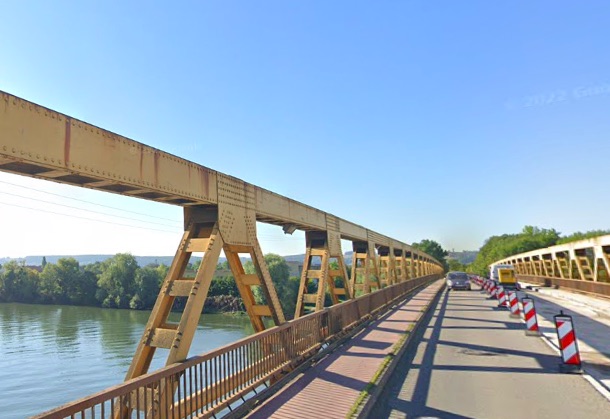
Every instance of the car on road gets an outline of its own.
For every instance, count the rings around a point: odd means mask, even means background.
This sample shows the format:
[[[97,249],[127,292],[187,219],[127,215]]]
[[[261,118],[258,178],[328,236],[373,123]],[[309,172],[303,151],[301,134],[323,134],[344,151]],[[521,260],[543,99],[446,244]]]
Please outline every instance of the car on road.
[[[471,283],[468,274],[464,272],[452,271],[447,274],[446,279],[446,283],[448,290],[457,289],[467,290],[471,290]]]

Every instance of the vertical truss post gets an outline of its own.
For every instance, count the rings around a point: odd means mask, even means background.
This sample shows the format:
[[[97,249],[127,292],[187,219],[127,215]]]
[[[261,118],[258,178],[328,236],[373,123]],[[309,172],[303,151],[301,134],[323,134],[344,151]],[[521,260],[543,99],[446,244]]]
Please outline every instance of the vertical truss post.
[[[532,266],[532,259],[528,257],[524,259],[525,261],[525,269],[527,270],[527,274],[530,275],[536,275]]]
[[[353,244],[353,253],[351,279],[351,286],[354,297],[357,291],[367,294],[371,292],[372,288],[380,289],[381,287],[377,270],[377,266],[374,242],[355,241]]]
[[[414,255],[412,251],[407,251],[405,255],[406,257],[405,261],[406,263],[406,273],[407,279],[412,279],[415,277],[414,264]]]
[[[308,311],[318,311],[323,310],[327,291],[329,292],[332,306],[341,302],[340,295],[345,299],[349,299],[351,294],[349,289],[347,271],[340,244],[340,237],[338,232],[326,231],[307,231],[306,236],[306,251],[295,312],[295,318],[301,317]],[[332,266],[331,261],[334,257],[337,261],[337,266]],[[343,279],[341,284],[335,280],[339,278]]]
[[[392,285],[396,282],[396,278],[394,249],[392,247],[382,246],[378,246],[378,252],[379,256],[378,259],[378,264],[379,280],[382,287],[386,287]]]
[[[516,259],[514,263],[515,269],[517,274],[524,274],[522,266],[522,263],[520,259]]]
[[[219,233],[218,222],[213,214],[203,213],[195,219],[190,217],[185,212],[185,231],[167,275],[161,287],[160,291],[129,369],[126,376],[126,380],[145,374],[148,370],[157,348],[169,349],[166,365],[184,360],[187,356],[209,288],[223,244],[222,238]],[[193,252],[204,252],[203,259],[194,279],[182,277]],[[168,318],[175,300],[180,297],[187,298],[179,323],[170,322]],[[114,413],[116,418],[130,417],[133,406],[125,405],[118,407]],[[157,400],[162,401],[166,399],[161,394],[174,389],[158,388]],[[157,408],[163,410],[163,406],[158,405]],[[160,413],[151,411],[152,415]]]
[[[575,249],[570,252],[572,257],[576,264],[581,281],[582,280],[593,281],[593,270],[585,249]]]
[[[554,262],[556,263],[556,267],[557,271],[559,274],[560,278],[568,278],[570,277],[569,270],[569,266],[566,259],[565,254],[566,253],[560,252],[555,252],[553,255]]]
[[[395,266],[396,276],[397,282],[403,282],[407,280],[407,269],[405,257],[405,253],[404,249],[395,248],[394,251]]]
[[[542,255],[541,257],[543,266],[544,275],[548,277],[554,277],[554,265],[552,261],[550,253],[546,255]]]
[[[218,206],[184,207],[185,231],[171,266],[164,281],[127,374],[126,381],[144,374],[148,371],[157,347],[169,349],[166,366],[186,359],[197,327],[221,251],[224,250],[245,306],[254,328],[257,332],[265,329],[264,317],[269,317],[276,326],[286,321],[256,235],[256,219],[253,202],[253,186],[218,173]],[[156,408],[147,412],[149,416],[162,417],[164,411],[163,400],[172,400],[176,387],[161,386],[152,397],[159,401]],[[204,252],[203,259],[194,279],[183,277],[191,255],[196,252]],[[186,298],[186,304],[178,323],[168,321],[175,299],[180,297]],[[245,274],[239,253],[250,254],[256,274]],[[135,408],[130,401],[125,405],[119,406],[114,413],[115,418],[127,418]],[[254,286],[260,287],[265,301],[257,304],[253,291]]]
[[[183,360],[187,356],[196,326],[194,319],[198,321],[217,262],[223,243],[219,233],[217,222],[212,218],[196,220],[185,220],[186,225],[184,234],[170,268],[162,286],[127,374],[126,380],[139,376],[147,372],[157,347],[169,349],[166,365]],[[182,278],[192,252],[204,252],[204,257],[194,279],[190,278]],[[174,302],[177,297],[186,297],[187,301],[179,323],[171,323],[167,321]]]
[[[417,253],[413,253],[413,258],[412,258],[414,277],[416,277],[416,278],[421,276],[421,270],[419,256]]]
[[[536,276],[540,276],[541,274],[541,273],[539,269],[539,264],[538,257],[536,256],[532,256],[531,259],[531,263],[534,275]]]
[[[610,282],[610,246],[606,246],[596,245],[594,249],[596,262],[595,272],[596,272],[595,280],[599,282]]]

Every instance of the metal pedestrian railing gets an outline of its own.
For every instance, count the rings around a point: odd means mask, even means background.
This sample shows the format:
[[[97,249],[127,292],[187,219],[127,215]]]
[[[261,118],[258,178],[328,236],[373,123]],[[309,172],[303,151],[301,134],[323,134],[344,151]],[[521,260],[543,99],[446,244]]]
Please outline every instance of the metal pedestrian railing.
[[[207,353],[189,358],[185,361],[133,379],[95,394],[38,415],[35,419],[70,418],[111,418],[115,419],[132,418],[202,418],[214,416],[228,412],[232,405],[238,405],[261,390],[272,385],[277,380],[319,352],[321,348],[344,336],[357,326],[388,307],[404,296],[440,277],[440,275],[428,275],[403,282],[305,316],[253,335]]]

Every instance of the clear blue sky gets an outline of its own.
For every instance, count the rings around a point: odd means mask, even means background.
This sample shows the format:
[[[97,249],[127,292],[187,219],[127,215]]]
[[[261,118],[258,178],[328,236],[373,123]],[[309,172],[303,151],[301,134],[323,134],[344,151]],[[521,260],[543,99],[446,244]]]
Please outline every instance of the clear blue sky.
[[[409,243],[432,238],[448,249],[478,249],[489,235],[518,232],[526,224],[556,229],[563,233],[608,227],[608,158],[610,150],[610,2],[514,1],[236,1],[157,2],[3,2],[0,30],[0,89],[290,197]],[[5,233],[0,245],[0,257],[34,254],[101,253],[172,254],[178,242],[181,213],[177,208],[2,174],[0,186],[0,230]],[[14,196],[23,195],[107,213],[110,209],[23,189],[9,183],[170,219],[174,222],[120,212],[113,213],[174,226],[163,226],[113,218],[114,222],[143,226],[143,230],[64,217],[22,207],[67,213],[73,210]],[[286,254],[303,252],[301,236],[285,237],[272,228],[261,228],[262,250]],[[105,215],[80,213],[83,217],[110,220]]]

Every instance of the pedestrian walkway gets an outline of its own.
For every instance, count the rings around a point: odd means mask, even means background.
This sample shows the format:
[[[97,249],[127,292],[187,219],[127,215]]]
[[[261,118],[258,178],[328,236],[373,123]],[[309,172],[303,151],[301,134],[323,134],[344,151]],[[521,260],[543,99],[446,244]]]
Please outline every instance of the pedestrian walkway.
[[[455,419],[478,418],[553,418],[610,418],[610,402],[597,391],[580,375],[559,373],[559,356],[539,337],[525,336],[525,326],[519,318],[510,318],[507,308],[497,308],[497,301],[489,299],[480,292],[451,292],[442,295],[434,315],[421,331],[421,339],[401,358],[369,418],[416,418],[429,417]]]
[[[258,418],[344,418],[357,403],[362,392],[365,391],[390,354],[397,350],[396,346],[422,315],[425,309],[439,292],[443,285],[443,280],[439,280],[424,289],[407,301],[399,305],[327,357],[295,379],[276,395],[247,417]]]
[[[598,298],[556,289],[529,284],[521,284],[525,286],[531,286],[532,290],[526,289],[525,291],[535,302],[541,331],[550,343],[558,347],[557,335],[555,329],[553,317],[561,311],[573,317],[573,322],[585,372],[589,374],[610,392],[610,300]]]

